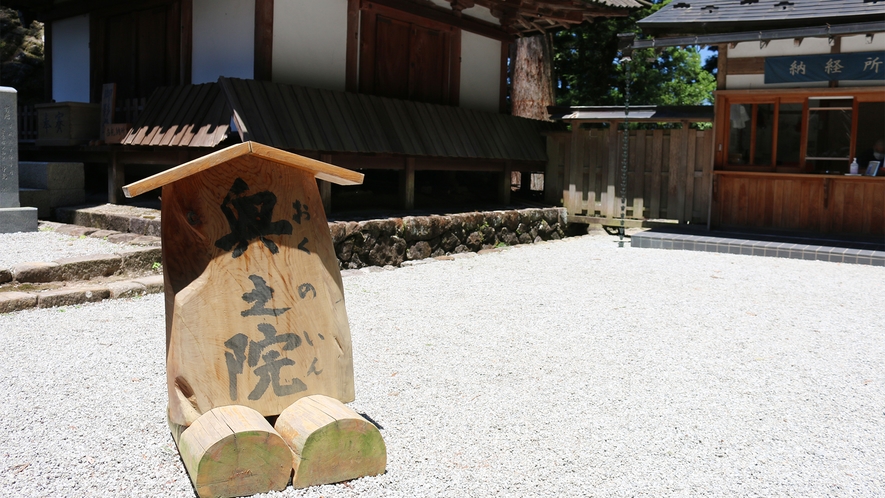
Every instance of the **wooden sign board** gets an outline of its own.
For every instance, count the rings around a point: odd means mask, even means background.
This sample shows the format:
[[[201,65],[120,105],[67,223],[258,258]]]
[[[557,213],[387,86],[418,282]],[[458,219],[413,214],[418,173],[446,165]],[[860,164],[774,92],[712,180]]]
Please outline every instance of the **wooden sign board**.
[[[123,188],[130,196],[162,185],[162,229],[167,325],[167,380],[170,422],[188,427],[203,414],[219,406],[243,405],[265,416],[275,416],[300,398],[318,393],[346,403],[354,399],[352,352],[341,278],[315,176],[348,184],[361,183],[363,175],[257,144],[246,143],[223,150]]]
[[[103,135],[105,143],[110,144],[117,144],[121,143],[128,133],[131,128],[131,123],[113,123],[111,124],[105,124],[103,128]]]

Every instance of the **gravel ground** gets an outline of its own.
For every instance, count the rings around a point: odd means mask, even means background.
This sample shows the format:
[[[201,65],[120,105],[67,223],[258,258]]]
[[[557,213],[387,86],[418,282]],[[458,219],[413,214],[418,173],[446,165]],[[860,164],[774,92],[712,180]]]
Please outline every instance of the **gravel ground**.
[[[616,247],[609,236],[587,236],[484,255],[349,276],[344,280],[353,338],[357,399],[351,406],[380,423],[388,451],[388,473],[341,484],[271,494],[275,496],[872,496],[885,496],[885,312],[885,268],[720,254]],[[0,374],[0,494],[8,496],[194,496],[165,423],[164,347],[162,295],[76,307],[32,310],[0,316],[0,347],[4,364]]]
[[[0,235],[0,245],[3,249],[0,253],[0,269],[7,269],[19,264],[29,262],[48,262],[60,259],[93,254],[110,254],[119,250],[120,246],[102,239],[87,237],[79,238],[48,231],[40,231],[36,232],[19,232]]]

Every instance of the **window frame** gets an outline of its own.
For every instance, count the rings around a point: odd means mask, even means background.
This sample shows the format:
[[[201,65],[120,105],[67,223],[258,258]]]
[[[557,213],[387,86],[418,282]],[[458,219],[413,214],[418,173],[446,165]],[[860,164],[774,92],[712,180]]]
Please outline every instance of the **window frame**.
[[[715,131],[717,147],[714,157],[715,170],[788,173],[813,173],[813,169],[807,158],[810,108],[808,100],[852,97],[851,116],[850,160],[857,155],[858,146],[857,142],[859,110],[859,104],[869,102],[885,102],[885,93],[881,86],[848,88],[812,88],[797,90],[722,90],[715,92],[716,98],[717,116],[715,122]],[[731,106],[735,104],[753,105],[752,126],[751,155],[755,157],[756,120],[757,104],[775,104],[774,127],[772,141],[772,157],[771,164],[733,164],[729,162],[729,145],[731,126]],[[799,104],[803,105],[799,158],[799,165],[777,166],[778,131],[781,104]]]

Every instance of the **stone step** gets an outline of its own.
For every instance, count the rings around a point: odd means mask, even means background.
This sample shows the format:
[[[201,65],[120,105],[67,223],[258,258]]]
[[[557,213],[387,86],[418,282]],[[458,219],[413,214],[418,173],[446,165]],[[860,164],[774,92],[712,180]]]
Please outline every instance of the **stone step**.
[[[101,238],[120,244],[119,249],[110,254],[95,254],[46,262],[24,263],[8,268],[0,268],[0,314],[32,307],[47,307],[78,304],[112,298],[121,298],[163,291],[163,278],[161,274],[161,250],[159,237],[155,237],[48,222],[42,222],[42,229],[50,229],[68,236]]]

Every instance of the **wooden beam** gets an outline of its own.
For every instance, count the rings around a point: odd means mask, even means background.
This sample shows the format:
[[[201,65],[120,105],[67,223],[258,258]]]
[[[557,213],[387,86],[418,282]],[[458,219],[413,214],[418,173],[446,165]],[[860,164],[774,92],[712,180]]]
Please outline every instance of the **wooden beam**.
[[[726,90],[726,84],[728,55],[728,44],[723,43],[718,46],[717,73],[717,90]]]
[[[765,57],[752,57],[750,58],[733,58],[729,60],[727,65],[726,74],[731,75],[764,74]]]
[[[359,11],[360,0],[348,0],[347,11],[347,34],[346,47],[345,76],[346,84],[345,89],[349,92],[359,92],[359,80],[358,76],[360,43],[359,36],[360,10]]]
[[[506,32],[502,28],[491,23],[467,17],[458,17],[449,11],[429,5],[415,3],[405,0],[375,0],[374,3],[439,22],[445,23],[473,33],[498,40],[509,41],[513,40],[513,36]]]
[[[272,81],[273,36],[274,4],[274,0],[255,0],[254,54],[254,72],[253,77],[256,80],[267,81]]]

